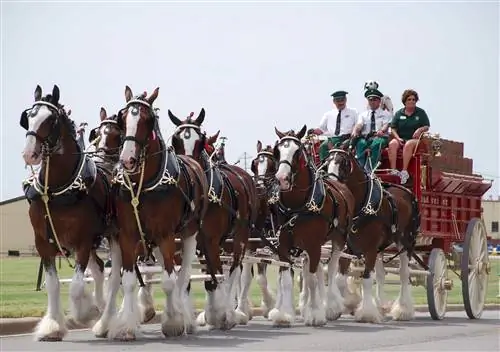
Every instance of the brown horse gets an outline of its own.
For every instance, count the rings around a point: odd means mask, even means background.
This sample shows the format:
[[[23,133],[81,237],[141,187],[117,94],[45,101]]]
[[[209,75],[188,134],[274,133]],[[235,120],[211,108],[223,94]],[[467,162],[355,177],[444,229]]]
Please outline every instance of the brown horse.
[[[379,323],[382,318],[381,314],[383,302],[374,302],[372,295],[373,282],[371,274],[376,265],[378,252],[395,242],[400,252],[400,274],[401,286],[399,296],[392,306],[391,314],[395,320],[411,320],[414,316],[414,308],[411,295],[409,276],[409,257],[413,251],[420,223],[417,201],[413,194],[402,186],[382,184],[379,179],[366,172],[358,163],[353,153],[342,149],[332,149],[326,162],[329,174],[345,184],[352,192],[356,200],[355,217],[347,242],[351,253],[364,256],[365,268],[363,273],[362,296],[361,305],[355,314],[356,321]],[[346,275],[344,267],[342,274]]]
[[[188,289],[196,247],[196,237],[206,210],[206,201],[205,197],[208,187],[202,170],[197,163],[186,157],[178,156],[166,146],[160,131],[158,117],[152,105],[158,95],[159,87],[147,98],[145,94],[134,97],[130,88],[126,85],[125,92],[126,106],[118,113],[117,121],[121,131],[125,131],[120,157],[121,168],[117,172],[115,179],[116,209],[119,232],[118,240],[121,250],[121,260],[112,260],[112,265],[123,266],[122,282],[124,293],[124,303],[122,312],[109,326],[108,337],[126,340],[135,339],[139,321],[138,306],[134,295],[136,280],[133,270],[138,255],[144,255],[148,248],[158,246],[163,258],[163,275],[162,288],[167,297],[161,325],[164,336],[174,336],[193,332],[195,325]],[[178,273],[175,269],[176,235],[182,238],[182,267]]]
[[[86,152],[93,153],[92,158],[96,164],[106,175],[111,183],[115,169],[118,165],[120,149],[123,137],[123,132],[118,124],[117,115],[108,116],[105,108],[101,107],[100,112],[100,123],[98,127],[92,129],[89,135],[89,146]],[[111,266],[111,274],[107,283],[107,304],[99,321],[94,325],[93,330],[94,334],[98,337],[104,337],[107,335],[109,323],[116,313],[116,296],[120,287],[121,281],[121,266]],[[139,279],[140,286],[138,294],[138,299],[139,309],[141,316],[141,322],[146,322],[152,319],[156,315],[153,298],[151,292],[152,288],[151,284],[144,284],[142,276],[137,267],[135,267],[136,274]],[[111,215],[111,221],[109,241],[111,259],[121,255],[119,245],[117,241],[118,231],[116,221],[114,198],[111,197],[113,211]],[[146,279],[151,279],[153,274],[146,274]],[[122,259],[118,259],[120,263]]]
[[[289,261],[289,252],[294,247],[305,251],[308,256],[303,269],[303,276],[308,293],[303,309],[303,315],[306,325],[320,326],[325,324],[327,319],[332,320],[337,319],[343,311],[342,298],[332,274],[337,269],[341,252],[344,246],[354,209],[354,199],[348,188],[332,179],[317,177],[316,168],[306,154],[301,138],[306,134],[306,125],[297,133],[291,131],[284,133],[275,128],[279,140],[274,148],[274,156],[278,163],[278,170],[275,176],[279,183],[279,194],[274,197],[279,206],[280,218],[279,252],[281,261]],[[275,307],[269,314],[275,325],[290,326],[294,319],[293,294],[292,289],[293,283],[290,268],[281,267],[278,280],[278,299]],[[333,249],[329,264],[328,291],[325,297],[323,268],[320,262],[322,245],[331,239]]]
[[[207,300],[205,310],[198,318],[199,323],[205,322],[214,327],[222,329],[230,329],[237,323],[244,324],[249,320],[250,311],[247,299],[234,310],[233,300],[241,277],[241,263],[247,246],[250,233],[255,221],[257,202],[256,190],[251,177],[246,171],[236,166],[225,163],[214,164],[213,158],[206,153],[207,138],[200,128],[206,114],[203,108],[198,117],[193,119],[193,112],[189,117],[182,121],[169,110],[168,112],[170,119],[177,128],[172,137],[172,145],[177,153],[188,155],[198,162],[204,170],[210,186],[208,193],[209,204],[202,228],[207,240],[203,252],[206,258],[221,275],[222,267],[220,260],[220,251],[226,239],[232,236],[233,244],[231,249],[233,260],[229,273],[229,279],[222,285],[227,285],[225,293],[224,287],[213,282],[205,282]],[[218,132],[212,139],[217,138]]]
[[[70,287],[70,308],[73,319],[85,324],[98,315],[98,309],[85,289],[84,273],[88,265],[95,280],[97,305],[102,307],[104,303],[102,296],[103,274],[103,262],[97,256],[95,250],[100,243],[107,226],[106,220],[109,189],[105,176],[97,170],[95,163],[83,153],[76,139],[75,125],[59,102],[60,90],[55,84],[51,94],[42,97],[42,89],[37,85],[34,94],[35,103],[32,108],[26,110],[21,114],[20,125],[27,130],[23,157],[27,165],[37,165],[41,162],[39,173],[35,174],[24,183],[24,190],[29,203],[29,214],[35,237],[35,244],[44,266],[48,299],[48,307],[45,315],[36,328],[35,337],[39,340],[62,340],[67,331],[60,303],[60,285],[54,258],[59,253],[67,257],[70,250],[75,250],[75,270]]]

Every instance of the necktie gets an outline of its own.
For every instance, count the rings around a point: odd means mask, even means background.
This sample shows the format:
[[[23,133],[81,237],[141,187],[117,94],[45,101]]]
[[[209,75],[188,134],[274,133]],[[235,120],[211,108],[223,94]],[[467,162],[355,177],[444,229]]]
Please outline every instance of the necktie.
[[[339,111],[337,116],[336,123],[335,133],[333,133],[337,136],[338,136],[340,132],[341,118],[341,111]]]
[[[370,132],[372,133],[376,132],[375,115],[375,111],[373,111],[372,110],[371,115]]]

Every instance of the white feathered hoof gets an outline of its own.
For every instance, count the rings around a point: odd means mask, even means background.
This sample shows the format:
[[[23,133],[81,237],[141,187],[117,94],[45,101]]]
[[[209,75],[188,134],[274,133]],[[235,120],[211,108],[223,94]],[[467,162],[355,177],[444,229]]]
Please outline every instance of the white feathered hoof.
[[[185,330],[185,325],[183,320],[181,316],[171,316],[167,317],[164,317],[163,320],[161,327],[162,333],[163,333],[165,337],[175,337],[180,336],[187,332]]]
[[[304,322],[306,326],[322,326],[326,325],[327,322],[326,317],[324,310],[323,310],[319,308],[316,308],[312,310],[308,310],[307,314],[304,318]]]
[[[238,309],[235,310],[235,319],[237,324],[240,325],[247,325],[250,319],[248,315],[238,308]]]
[[[101,318],[99,321],[98,320],[94,326],[93,325],[92,331],[95,337],[98,338],[106,338],[108,334],[108,329],[103,322]]]
[[[409,321],[414,319],[415,313],[414,309],[412,304],[406,305],[397,300],[393,305],[390,313],[392,317],[393,320],[398,321]]]
[[[388,302],[384,302],[386,303],[380,304],[378,306],[379,312],[384,316],[390,313],[392,309],[392,305],[394,304]]]
[[[38,323],[35,329],[34,337],[36,341],[61,341],[66,335],[68,331],[62,315],[59,322],[45,315],[42,320]]]
[[[293,322],[293,317],[289,314],[283,312],[275,308],[273,308],[269,313],[269,318],[272,322],[274,327],[291,327]]]
[[[329,321],[333,321],[337,320],[341,317],[342,313],[342,312],[337,311],[333,308],[332,307],[326,309],[326,319]]]
[[[155,317],[156,313],[154,306],[154,302],[151,294],[149,290],[145,287],[140,287],[138,294],[138,303],[139,309],[141,316],[141,323],[147,323]]]
[[[196,323],[197,325],[202,327],[206,325],[207,324],[205,315],[205,311],[203,311],[197,316],[196,321]]]
[[[362,305],[355,313],[355,319],[357,322],[372,323],[377,324],[382,322],[382,316],[379,311],[375,304],[369,304],[365,306]]]

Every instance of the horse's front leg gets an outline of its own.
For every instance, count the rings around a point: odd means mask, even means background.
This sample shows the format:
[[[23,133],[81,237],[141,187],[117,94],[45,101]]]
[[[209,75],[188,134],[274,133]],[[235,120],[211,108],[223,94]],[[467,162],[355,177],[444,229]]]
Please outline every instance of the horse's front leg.
[[[341,316],[344,309],[344,300],[337,285],[337,281],[336,278],[339,271],[339,260],[342,253],[335,247],[331,254],[330,260],[328,264],[328,286],[326,298],[326,318],[331,321],[336,320]],[[331,246],[336,246],[333,242]]]
[[[273,321],[273,326],[286,327],[291,327],[295,320],[295,310],[293,296],[293,280],[291,267],[280,267],[278,275],[277,286],[277,296],[275,308],[272,309],[269,313],[269,319]],[[289,253],[291,245],[289,240],[290,236],[281,236],[279,245],[278,246],[278,250],[280,261],[290,262],[290,257]]]
[[[309,302],[305,305],[306,309],[304,309],[304,319],[305,325],[312,326],[321,326],[326,324],[326,316],[324,303],[321,298],[319,287],[319,278],[324,279],[324,274],[322,265],[320,265],[321,245],[317,246],[311,246],[307,251],[309,258],[309,265],[303,269],[303,272],[308,274],[304,276],[304,280],[309,291]],[[322,272],[318,275],[318,271]]]
[[[356,321],[362,322],[379,323],[382,321],[382,317],[378,309],[374,298],[372,293],[373,285],[373,278],[371,277],[371,273],[374,268],[377,255],[377,250],[375,248],[365,253],[365,267],[362,278],[363,278],[362,285],[362,301],[360,306],[355,313],[355,317]]]
[[[45,271],[45,283],[48,299],[48,305],[45,315],[35,328],[34,336],[37,341],[61,341],[67,333],[67,329],[60,302],[60,284],[55,263],[55,257],[42,257],[42,261]]]
[[[97,322],[92,329],[93,332],[96,337],[106,337],[108,334],[110,322],[116,318],[116,297],[120,287],[121,281],[121,276],[122,258],[120,246],[116,238],[110,238],[109,242],[111,261],[111,272],[108,277],[106,299],[105,306],[101,318]]]
[[[125,341],[135,340],[140,323],[140,313],[137,298],[135,291],[137,283],[137,278],[134,268],[136,261],[136,232],[134,228],[134,232],[120,232],[119,237],[118,236],[121,250],[123,273],[121,280],[123,289],[123,301],[122,308],[115,319],[110,322],[108,337],[114,339]],[[114,268],[114,263],[111,264]]]
[[[389,303],[386,299],[384,290],[385,282],[385,274],[386,276],[383,260],[383,255],[382,253],[377,256],[375,267],[376,291],[376,299],[379,309],[383,315],[389,312],[391,308]]]
[[[92,320],[97,318],[99,315],[99,309],[96,304],[94,304],[92,295],[86,290],[84,278],[84,273],[89,262],[91,251],[91,246],[90,242],[87,246],[78,249],[75,254],[75,271],[69,288],[70,298],[70,310],[72,318],[78,323],[86,325]],[[96,287],[100,286],[101,294],[102,297],[102,281],[99,282],[100,279],[98,274],[98,280],[96,283]]]
[[[240,285],[240,289],[238,293],[238,301],[236,311],[236,319],[238,323],[245,326],[252,317],[252,314],[249,299],[249,291],[253,276],[253,263],[243,263],[242,268]]]
[[[92,276],[94,280],[94,290],[93,295],[94,301],[98,308],[101,313],[104,309],[105,305],[104,294],[104,263],[100,257],[97,254],[95,250],[92,250],[89,259],[88,266],[91,272]]]

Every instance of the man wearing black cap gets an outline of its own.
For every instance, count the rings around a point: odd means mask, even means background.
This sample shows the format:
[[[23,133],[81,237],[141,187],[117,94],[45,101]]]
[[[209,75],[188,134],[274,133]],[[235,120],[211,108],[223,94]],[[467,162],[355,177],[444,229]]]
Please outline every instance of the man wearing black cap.
[[[371,170],[376,168],[380,158],[381,150],[388,146],[388,130],[389,124],[392,118],[392,114],[380,107],[383,94],[377,89],[366,89],[364,96],[368,101],[369,109],[360,114],[353,133],[354,136],[361,136],[356,143],[356,155],[358,162],[368,170]],[[366,166],[366,149],[370,149],[370,161]]]
[[[318,135],[324,135],[329,138],[320,145],[319,152],[319,156],[322,163],[327,158],[330,144],[334,147],[338,147],[341,143],[350,138],[354,127],[358,118],[358,114],[356,109],[346,107],[346,95],[349,94],[345,91],[336,91],[332,95],[335,108],[325,113],[320,121],[319,128],[312,129],[308,132]]]

